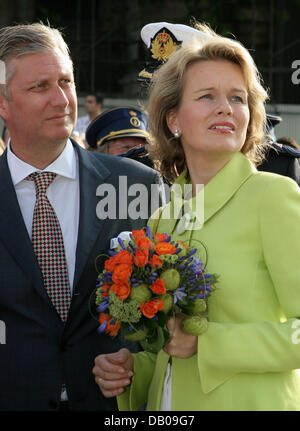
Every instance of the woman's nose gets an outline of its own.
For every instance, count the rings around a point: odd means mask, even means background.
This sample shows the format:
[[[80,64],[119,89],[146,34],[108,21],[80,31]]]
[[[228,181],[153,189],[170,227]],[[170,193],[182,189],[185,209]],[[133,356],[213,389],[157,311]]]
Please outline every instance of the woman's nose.
[[[232,115],[233,111],[230,102],[226,96],[222,97],[224,96],[220,97],[219,103],[216,109],[217,109],[217,114],[219,114]]]

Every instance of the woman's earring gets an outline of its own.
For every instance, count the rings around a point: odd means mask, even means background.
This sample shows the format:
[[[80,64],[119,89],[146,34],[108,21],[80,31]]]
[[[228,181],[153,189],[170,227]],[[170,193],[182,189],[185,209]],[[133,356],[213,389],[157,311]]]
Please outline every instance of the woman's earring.
[[[175,138],[179,138],[180,137],[180,133],[178,129],[175,129],[174,136]]]

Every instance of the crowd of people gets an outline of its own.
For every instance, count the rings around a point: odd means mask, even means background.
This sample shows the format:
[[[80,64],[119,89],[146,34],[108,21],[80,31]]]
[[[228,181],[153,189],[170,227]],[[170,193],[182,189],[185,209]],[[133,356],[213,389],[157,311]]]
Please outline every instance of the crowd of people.
[[[77,98],[69,49],[58,30],[38,23],[6,27],[0,30],[0,59],[6,65],[6,83],[0,85],[0,114],[10,135],[0,159],[0,182],[2,201],[0,208],[0,320],[6,327],[6,343],[0,347],[0,410],[85,411],[140,410],[300,410],[300,345],[293,336],[299,320],[300,280],[300,207],[299,172],[290,168],[291,159],[299,168],[300,153],[295,141],[270,139],[265,106],[268,95],[262,84],[259,72],[248,50],[236,40],[218,35],[206,25],[198,24],[195,29],[180,25],[156,24],[146,31],[149,51],[154,40],[175,47],[168,57],[147,65],[141,77],[149,80],[149,97],[146,108],[127,106],[102,111],[103,97],[93,93],[86,95],[86,116],[77,120]],[[144,351],[138,343],[128,342],[120,336],[113,338],[97,332],[98,322],[91,317],[90,300],[111,241],[121,232],[142,229],[146,225],[190,245],[204,243],[209,252],[208,271],[220,274],[217,293],[208,300],[208,330],[199,336],[185,333],[181,327],[182,315],[173,316],[166,325],[173,337],[157,354]],[[142,217],[99,218],[96,208],[99,200],[96,191],[103,184],[121,194],[119,177],[126,178],[128,190],[134,184],[143,184],[148,193],[148,214]],[[173,195],[167,204],[162,193],[155,209],[150,201],[153,185],[163,193],[163,181],[183,187],[188,183],[192,188],[191,204],[198,202],[197,185],[204,184],[204,223],[201,230],[192,225],[187,229],[178,231],[178,219],[163,217],[184,198]],[[279,169],[275,162],[287,160],[288,167]],[[128,194],[128,206],[135,197]],[[268,162],[269,168],[259,168]]]

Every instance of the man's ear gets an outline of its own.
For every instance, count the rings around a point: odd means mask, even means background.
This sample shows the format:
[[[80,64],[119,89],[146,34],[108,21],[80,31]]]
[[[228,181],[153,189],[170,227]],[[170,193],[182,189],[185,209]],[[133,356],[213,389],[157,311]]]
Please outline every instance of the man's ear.
[[[173,111],[169,111],[166,115],[166,122],[169,129],[172,134],[173,136],[174,134],[176,129],[178,129],[178,125],[177,116],[176,112],[172,110]]]
[[[1,92],[0,93],[0,117],[4,120],[6,121],[8,117],[8,115],[7,111],[8,103],[7,99],[5,98]]]

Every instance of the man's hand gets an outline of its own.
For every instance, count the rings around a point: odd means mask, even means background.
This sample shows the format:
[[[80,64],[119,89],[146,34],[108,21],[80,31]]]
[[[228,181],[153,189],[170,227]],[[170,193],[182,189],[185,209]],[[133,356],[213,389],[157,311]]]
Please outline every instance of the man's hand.
[[[177,314],[175,318],[176,319],[170,318],[167,324],[168,330],[171,336],[171,341],[164,346],[163,350],[168,354],[175,357],[182,358],[187,358],[197,353],[198,347],[198,337],[194,335],[186,333],[182,329],[182,320],[186,317],[182,314]]]
[[[121,348],[117,353],[99,355],[95,359],[95,366],[92,371],[95,376],[95,381],[99,386],[103,394],[107,398],[119,395],[124,391],[124,387],[130,385],[133,374],[133,359],[129,349]]]

